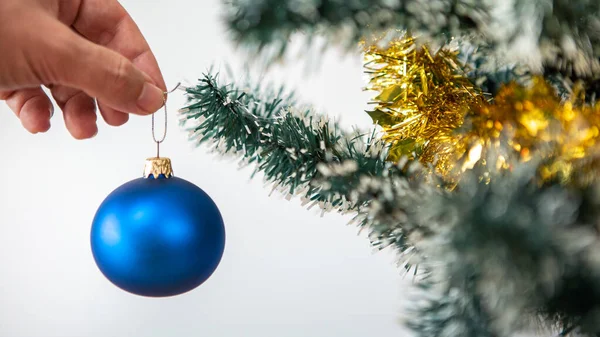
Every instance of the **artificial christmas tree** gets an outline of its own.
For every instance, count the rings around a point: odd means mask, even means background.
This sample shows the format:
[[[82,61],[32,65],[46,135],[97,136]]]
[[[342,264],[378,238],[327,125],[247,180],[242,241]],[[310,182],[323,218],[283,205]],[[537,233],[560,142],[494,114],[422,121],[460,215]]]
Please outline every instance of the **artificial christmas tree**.
[[[324,117],[303,108],[285,90],[267,91],[257,85],[221,84],[216,73],[207,73],[197,86],[185,88],[190,102],[181,112],[195,142],[212,144],[217,152],[234,154],[264,173],[265,179],[281,192],[299,195],[305,203],[320,205],[323,209],[355,213],[358,225],[367,229],[374,246],[396,248],[405,268],[415,274],[419,297],[415,298],[407,324],[420,336],[510,336],[541,326],[565,334],[600,335],[600,199],[599,166],[600,108],[595,101],[600,91],[600,2],[551,0],[518,1],[420,0],[360,0],[352,1],[316,0],[237,0],[228,4],[227,20],[236,42],[260,55],[265,48],[277,51],[264,58],[268,63],[284,53],[292,33],[325,36],[331,44],[342,44],[351,52],[360,44],[365,58],[365,72],[371,77],[365,88],[375,91],[371,116],[377,126],[367,134],[346,131]]]

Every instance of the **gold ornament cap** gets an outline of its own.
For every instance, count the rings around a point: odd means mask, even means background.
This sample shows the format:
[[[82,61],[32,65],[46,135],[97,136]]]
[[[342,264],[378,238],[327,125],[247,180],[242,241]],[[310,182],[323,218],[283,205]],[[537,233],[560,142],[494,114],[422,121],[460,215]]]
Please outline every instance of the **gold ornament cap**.
[[[152,177],[157,180],[159,176],[162,175],[166,178],[170,178],[173,177],[173,171],[171,161],[169,158],[161,157],[155,157],[146,159],[144,171],[144,178],[148,178]]]

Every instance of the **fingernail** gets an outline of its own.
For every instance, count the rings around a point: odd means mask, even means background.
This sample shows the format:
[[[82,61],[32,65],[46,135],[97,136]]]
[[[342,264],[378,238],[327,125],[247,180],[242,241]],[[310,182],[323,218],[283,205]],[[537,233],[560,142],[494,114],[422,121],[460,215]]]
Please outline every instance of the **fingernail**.
[[[137,101],[137,107],[141,110],[146,113],[152,113],[160,109],[164,103],[164,94],[162,90],[150,83],[146,82],[140,95]]]
[[[49,110],[50,114],[50,118],[52,118],[54,114],[54,106],[55,105],[51,104]]]

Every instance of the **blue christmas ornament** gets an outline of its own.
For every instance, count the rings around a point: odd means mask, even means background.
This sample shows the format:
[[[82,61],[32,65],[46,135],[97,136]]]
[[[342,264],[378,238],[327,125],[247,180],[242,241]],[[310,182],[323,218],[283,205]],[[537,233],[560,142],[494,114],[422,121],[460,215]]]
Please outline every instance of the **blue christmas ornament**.
[[[162,297],[178,295],[194,289],[208,279],[218,266],[224,250],[225,232],[222,218],[217,207],[210,197],[201,189],[188,181],[172,176],[171,161],[167,158],[152,158],[147,161],[145,177],[133,180],[119,187],[108,196],[101,205],[94,218],[91,231],[91,245],[94,258],[101,272],[114,284],[124,290],[139,295],[153,297]]]

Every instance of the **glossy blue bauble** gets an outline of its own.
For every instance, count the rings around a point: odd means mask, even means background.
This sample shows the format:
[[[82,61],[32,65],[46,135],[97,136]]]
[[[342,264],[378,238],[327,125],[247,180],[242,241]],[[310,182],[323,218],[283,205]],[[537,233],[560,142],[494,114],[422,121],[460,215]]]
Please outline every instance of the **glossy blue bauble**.
[[[157,180],[152,177],[133,180],[119,187],[108,196],[101,205],[94,218],[91,233],[91,245],[94,258],[100,270],[112,283],[126,291],[139,295],[153,297],[162,297],[178,295],[194,289],[208,279],[218,266],[224,250],[225,232],[222,217],[216,205],[204,191],[190,182],[175,177],[167,178],[160,176]]]

